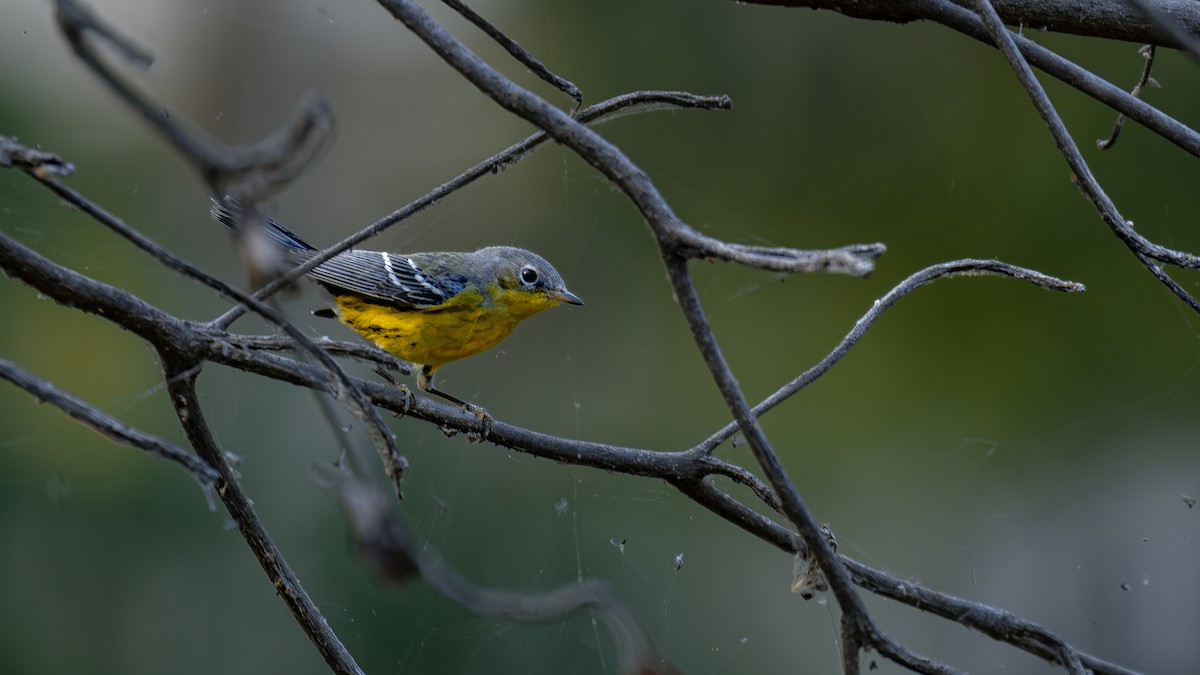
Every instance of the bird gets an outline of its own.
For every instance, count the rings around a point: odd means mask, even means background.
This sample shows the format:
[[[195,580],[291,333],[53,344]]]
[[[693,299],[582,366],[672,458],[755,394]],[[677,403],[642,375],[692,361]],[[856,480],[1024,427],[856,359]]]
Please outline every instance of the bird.
[[[306,273],[333,298],[335,307],[314,314],[334,317],[387,352],[419,367],[418,387],[485,418],[478,408],[434,387],[434,374],[445,364],[483,352],[503,342],[520,322],[557,305],[583,305],[583,301],[568,289],[560,274],[542,256],[514,246],[491,246],[471,252],[434,252],[400,253],[352,249],[342,252]],[[255,217],[269,245],[280,253],[286,263],[299,266],[320,252],[271,218]],[[242,208],[236,198],[213,199],[211,217],[237,232],[242,226]]]

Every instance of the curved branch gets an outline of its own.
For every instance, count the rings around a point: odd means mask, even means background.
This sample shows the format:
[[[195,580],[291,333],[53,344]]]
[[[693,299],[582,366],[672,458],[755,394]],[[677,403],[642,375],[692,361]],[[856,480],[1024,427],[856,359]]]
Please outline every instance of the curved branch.
[[[1026,281],[1046,289],[1070,293],[1085,291],[1083,284],[1060,279],[1029,269],[994,260],[965,259],[930,266],[911,275],[894,287],[880,299],[876,300],[838,345],[821,360],[755,406],[751,411],[756,418],[764,414],[801,390],[826,373],[852,349],[879,317],[899,300],[919,288],[940,278],[963,276],[1006,276]],[[710,451],[733,436],[739,429],[737,422],[731,422],[696,446],[697,450]]]
[[[988,0],[975,0],[977,8],[996,46],[1005,56],[1049,130],[1056,144],[1074,175],[1075,182],[1095,206],[1103,220],[1117,236],[1160,281],[1164,281],[1165,274],[1147,259],[1192,269],[1200,268],[1200,256],[1168,248],[1150,241],[1135,231],[1132,222],[1125,219],[1094,176],[1045,91],[1018,49],[1011,33],[1001,22]],[[1164,285],[1195,309],[1197,303],[1179,285],[1172,282]]]
[[[251,145],[229,145],[221,143],[199,129],[169,114],[163,106],[143,96],[105,64],[86,39],[89,34],[106,42],[134,65],[147,69],[154,59],[150,53],[103,22],[88,9],[74,0],[56,0],[55,17],[60,29],[74,52],[115,94],[148,122],[197,169],[214,193],[223,194],[237,186],[242,193],[264,197],[277,191],[303,170],[327,148],[332,137],[333,115],[328,103],[314,94],[309,94],[298,101],[288,122],[276,132]]]

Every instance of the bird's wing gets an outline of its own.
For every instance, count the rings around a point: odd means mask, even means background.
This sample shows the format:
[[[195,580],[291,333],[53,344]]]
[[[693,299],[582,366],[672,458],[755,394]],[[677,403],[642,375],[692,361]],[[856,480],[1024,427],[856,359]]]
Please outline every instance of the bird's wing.
[[[429,307],[441,304],[461,290],[462,284],[457,280],[444,280],[425,275],[410,258],[402,254],[392,254],[374,251],[351,250],[338,255],[308,273],[317,281],[334,289],[342,289],[379,299],[414,307]]]

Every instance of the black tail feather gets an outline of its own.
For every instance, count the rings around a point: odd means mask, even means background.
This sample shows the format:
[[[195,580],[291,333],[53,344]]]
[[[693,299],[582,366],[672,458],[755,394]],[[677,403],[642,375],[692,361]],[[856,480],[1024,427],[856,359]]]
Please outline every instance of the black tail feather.
[[[260,217],[259,221],[262,225],[264,233],[273,241],[284,248],[308,251],[314,251],[318,250],[270,218]],[[213,205],[210,211],[211,218],[238,232],[242,220],[241,206],[235,197],[226,196],[220,200],[213,198]]]

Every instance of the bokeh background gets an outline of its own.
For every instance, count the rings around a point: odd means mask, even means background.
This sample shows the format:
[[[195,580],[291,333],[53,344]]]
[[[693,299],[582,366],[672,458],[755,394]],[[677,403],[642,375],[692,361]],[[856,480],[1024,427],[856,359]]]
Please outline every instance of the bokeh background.
[[[1087,294],[1068,296],[993,277],[942,281],[900,302],[832,372],[762,421],[808,502],[850,555],[894,574],[1031,618],[1088,652],[1148,673],[1188,673],[1200,666],[1200,513],[1181,498],[1199,495],[1200,321],[1141,268],[1069,182],[1069,172],[1007,66],[995,51],[933,25],[873,24],[820,12],[677,0],[483,2],[474,6],[585,92],[588,102],[647,87],[732,95],[732,112],[659,112],[620,119],[599,129],[646,169],[683,218],[708,234],[735,241],[809,248],[882,240],[890,249],[871,278],[778,276],[728,265],[694,265],[711,321],[748,397],[758,400],[823,356],[875,299],[919,267],[960,257],[994,257],[1088,284]],[[0,673],[326,672],[223,512],[210,512],[193,482],[174,466],[108,442],[12,387],[0,384]],[[413,465],[402,510],[430,545],[477,583],[534,592],[586,576],[607,578],[639,612],[668,656],[688,674],[837,671],[836,611],[788,593],[794,561],[653,481],[560,465],[450,437],[412,419],[388,420]],[[253,140],[275,128],[306,89],[332,100],[339,128],[330,152],[267,207],[278,219],[319,246],[356,231],[531,131],[458,77],[372,2],[105,0],[93,7],[157,55],[149,72],[127,71],[168,110],[233,143]],[[569,152],[552,146],[396,227],[370,245],[400,252],[517,244],[547,256],[587,304],[534,318],[498,349],[443,369],[439,383],[505,420],[549,433],[660,450],[687,448],[728,420],[676,307],[648,231],[626,199]],[[370,673],[613,673],[613,647],[587,616],[531,627],[475,619],[421,587],[380,588],[352,561],[343,514],[312,481],[313,466],[334,461],[340,449],[308,392],[212,366],[201,377],[206,410],[224,447],[243,457],[244,482],[273,537],[360,664]],[[79,169],[68,182],[162,244],[229,281],[245,278],[229,237],[207,219],[208,196],[192,171],[71,57],[43,1],[11,0],[0,11],[0,133],[63,155]],[[153,356],[137,339],[101,320],[59,307],[14,280],[0,280],[0,354],[140,428],[180,443]],[[1147,237],[1185,250],[1200,251],[1196,160],[1131,123],[1112,152],[1094,150],[1117,116],[1062,84],[1042,78],[1107,191]],[[0,229],[47,255],[187,318],[210,319],[227,306],[209,290],[167,272],[18,173],[0,171]],[[976,673],[1049,673],[1042,662],[915,611],[870,598],[884,626],[907,645]],[[1126,87],[1143,67],[1135,45],[1036,33],[1031,36]],[[1149,100],[1194,125],[1200,97],[1195,64],[1163,51]],[[461,19],[434,5],[430,10],[491,63],[565,108],[567,98],[538,82]],[[292,316],[315,333],[351,337],[341,326],[308,315],[322,300],[310,289],[285,301]],[[747,447],[722,447],[722,456],[749,464]],[[1177,274],[1186,288],[1200,292],[1195,274]],[[250,318],[236,328],[266,330]]]

